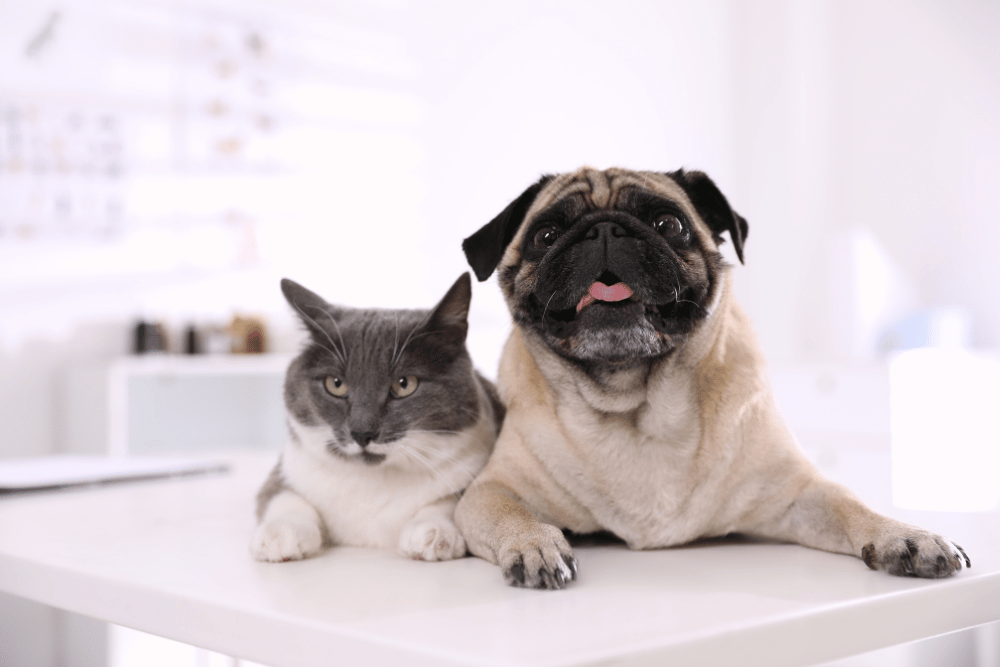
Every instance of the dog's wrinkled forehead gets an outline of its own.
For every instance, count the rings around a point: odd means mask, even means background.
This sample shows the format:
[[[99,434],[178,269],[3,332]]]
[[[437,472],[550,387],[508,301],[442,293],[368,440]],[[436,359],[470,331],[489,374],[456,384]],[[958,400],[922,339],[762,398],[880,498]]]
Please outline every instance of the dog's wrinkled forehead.
[[[558,175],[543,187],[528,210],[523,222],[509,244],[501,262],[502,267],[520,261],[519,249],[532,220],[540,213],[559,203],[575,210],[578,215],[594,210],[614,210],[625,192],[642,191],[668,199],[677,204],[691,220],[700,220],[684,189],[666,174],[651,172],[639,172],[615,168],[600,170],[589,167],[584,167],[576,171]],[[695,224],[698,236],[711,240],[702,224]]]

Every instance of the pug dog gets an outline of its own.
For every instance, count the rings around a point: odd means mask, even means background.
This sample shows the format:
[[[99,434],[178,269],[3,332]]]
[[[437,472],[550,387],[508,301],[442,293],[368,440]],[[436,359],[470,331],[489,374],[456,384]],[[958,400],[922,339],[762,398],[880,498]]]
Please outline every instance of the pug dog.
[[[518,587],[560,589],[577,577],[577,562],[566,535],[611,532],[633,549],[663,548],[730,533],[748,534],[860,557],[869,568],[897,575],[942,578],[972,564],[961,547],[945,538],[875,513],[846,489],[823,478],[802,453],[779,411],[767,379],[765,361],[748,317],[732,297],[730,267],[718,250],[727,233],[742,263],[748,227],[709,177],[698,171],[648,172],[586,169],[542,178],[463,243],[466,258],[481,282],[495,272],[515,324],[499,361],[498,385],[507,413],[492,456],[458,503],[454,518],[472,553],[499,566],[507,583]]]

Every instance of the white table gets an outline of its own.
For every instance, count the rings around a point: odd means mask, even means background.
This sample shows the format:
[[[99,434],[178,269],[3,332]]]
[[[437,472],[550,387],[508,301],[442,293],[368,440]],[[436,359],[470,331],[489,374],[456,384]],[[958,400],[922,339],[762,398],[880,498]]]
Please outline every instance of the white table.
[[[317,558],[294,563],[264,564],[251,561],[247,549],[255,491],[274,461],[274,454],[236,453],[223,455],[234,463],[229,474],[14,496],[0,497],[0,591],[262,663],[282,666],[413,665],[552,666],[575,665],[806,665],[1000,620],[1000,517],[996,514],[891,513],[900,518],[945,533],[964,546],[973,560],[973,568],[941,582],[900,578],[870,571],[857,559],[793,546],[726,539],[654,552],[631,552],[620,546],[578,547],[580,579],[563,591],[520,590],[504,586],[497,568],[473,557],[445,563],[415,562],[384,552],[338,547]]]

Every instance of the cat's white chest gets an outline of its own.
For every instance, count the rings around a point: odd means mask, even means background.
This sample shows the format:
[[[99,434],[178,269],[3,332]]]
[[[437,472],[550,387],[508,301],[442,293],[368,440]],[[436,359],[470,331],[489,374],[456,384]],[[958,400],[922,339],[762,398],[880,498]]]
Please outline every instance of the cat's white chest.
[[[423,475],[415,475],[392,469],[387,465],[369,466],[359,462],[341,460],[329,454],[319,456],[296,445],[288,445],[283,455],[282,466],[286,483],[307,500],[320,514],[335,544],[391,548],[397,546],[402,528],[419,509],[436,499],[427,496],[434,495]]]
[[[434,503],[445,502],[450,512],[458,493],[466,487],[474,472],[482,467],[488,454],[487,440],[480,431],[485,425],[482,421],[466,431],[448,437],[413,435],[391,444],[390,453],[382,463],[371,465],[355,460],[347,460],[325,450],[330,431],[323,427],[297,427],[301,442],[288,443],[282,455],[282,476],[286,485],[300,495],[319,513],[334,544],[396,549],[404,527],[423,509]]]

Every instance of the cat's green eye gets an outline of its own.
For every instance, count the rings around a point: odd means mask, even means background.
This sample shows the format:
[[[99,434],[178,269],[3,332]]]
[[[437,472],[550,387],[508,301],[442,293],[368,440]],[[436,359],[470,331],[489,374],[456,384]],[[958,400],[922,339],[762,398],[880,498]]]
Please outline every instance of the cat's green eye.
[[[392,391],[395,396],[399,398],[403,398],[412,394],[416,389],[419,383],[417,376],[405,376],[396,379],[392,385]]]
[[[324,386],[327,392],[333,396],[338,397],[342,397],[346,396],[348,389],[347,384],[339,378],[331,376],[327,376],[324,382]]]

